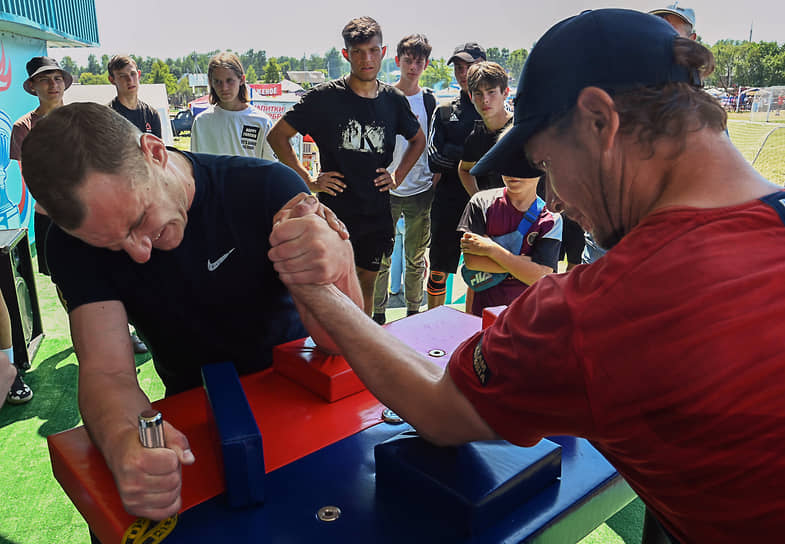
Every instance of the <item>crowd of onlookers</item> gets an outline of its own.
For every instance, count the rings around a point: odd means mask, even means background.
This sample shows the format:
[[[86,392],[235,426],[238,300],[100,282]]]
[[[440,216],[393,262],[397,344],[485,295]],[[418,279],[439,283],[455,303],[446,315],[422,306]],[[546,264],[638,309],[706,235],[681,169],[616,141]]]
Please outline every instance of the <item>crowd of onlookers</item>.
[[[181,510],[182,466],[197,462],[185,434],[167,422],[164,448],[143,448],[136,421],[152,405],[138,382],[132,351],[143,348],[129,332],[129,321],[149,347],[168,396],[201,385],[201,366],[230,359],[241,374],[269,368],[274,346],[309,335],[322,350],[341,354],[370,391],[429,440],[442,446],[502,438],[525,447],[551,435],[584,437],[614,465],[651,511],[644,532],[660,535],[650,542],[732,542],[775,539],[783,530],[782,416],[785,400],[783,341],[777,326],[785,293],[785,201],[782,190],[759,175],[727,138],[727,113],[701,86],[714,69],[713,53],[695,41],[695,12],[675,4],[648,14],[624,9],[592,9],[555,24],[533,46],[517,88],[514,115],[507,111],[508,76],[475,41],[460,43],[449,59],[461,93],[442,103],[418,83],[432,52],[427,37],[415,33],[398,40],[394,55],[402,76],[393,87],[376,78],[387,51],[379,24],[369,16],[352,19],[341,31],[350,74],[311,89],[274,124],[250,105],[243,67],[233,53],[219,53],[209,62],[210,108],[194,120],[191,153],[165,147],[156,113],[137,99],[140,71],[129,57],[112,58],[108,73],[119,94],[108,106],[61,101],[72,77],[49,57],[31,59],[25,87],[41,104],[15,124],[11,150],[40,209],[36,219],[38,258],[61,292],[79,365],[79,409],[91,439],[104,457],[128,513],[161,520]],[[448,275],[460,272],[468,286],[467,309],[476,314],[487,306],[508,305],[492,325],[462,342],[442,369],[382,328],[395,223],[404,216],[407,314],[444,303]],[[297,156],[290,140],[298,133],[312,137],[319,149],[321,169],[314,176]],[[33,394],[0,354],[11,402],[26,402]],[[554,275],[564,245],[571,272]],[[0,348],[5,348],[4,324],[0,310]]]
[[[479,315],[484,307],[506,305],[544,274],[558,270],[558,262],[566,257],[568,270],[580,262],[589,262],[603,253],[588,234],[584,251],[584,232],[574,221],[546,209],[539,171],[518,172],[514,166],[478,176],[472,175],[472,167],[512,125],[508,76],[502,66],[486,60],[486,51],[474,41],[457,45],[449,59],[460,94],[440,104],[432,90],[420,86],[420,77],[430,61],[431,45],[423,34],[408,35],[397,42],[394,59],[402,75],[393,87],[379,82],[376,78],[386,52],[380,27],[371,18],[361,18],[344,38],[348,48],[342,51],[352,70],[349,76],[315,87],[274,125],[267,115],[250,104],[249,89],[239,57],[231,52],[219,52],[208,62],[209,107],[194,119],[190,143],[192,152],[278,160],[291,167],[348,228],[366,312],[380,323],[385,323],[390,281],[389,272],[396,223],[403,217],[404,290],[407,316],[445,303],[448,275],[460,272],[466,284],[466,310]],[[72,76],[49,57],[37,57],[28,62],[25,89],[39,98],[39,106],[15,122],[11,142],[11,158],[21,161],[21,143],[38,120],[63,104],[63,94],[72,83]],[[108,105],[143,132],[161,137],[161,120],[155,110],[138,98],[141,73],[131,56],[117,55],[108,63],[108,76],[118,94]],[[311,135],[319,149],[322,171],[313,179],[288,142],[297,132]],[[694,38],[694,12],[679,7],[655,13],[668,20],[682,35]],[[45,245],[50,219],[36,206],[35,226],[40,272],[48,274]],[[7,400],[18,403],[29,401],[33,393],[17,373]],[[366,95],[352,87],[357,73],[371,88]],[[136,334],[130,334],[135,353],[148,349]],[[351,43],[373,43],[373,47],[353,48]]]

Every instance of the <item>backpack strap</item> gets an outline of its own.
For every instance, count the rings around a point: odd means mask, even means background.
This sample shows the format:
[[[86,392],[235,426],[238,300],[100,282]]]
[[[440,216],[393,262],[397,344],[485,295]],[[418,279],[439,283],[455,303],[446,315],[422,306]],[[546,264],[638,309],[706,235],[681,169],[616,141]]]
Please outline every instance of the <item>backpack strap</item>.
[[[785,223],[785,191],[779,191],[760,198],[761,201],[767,204],[775,210],[779,216],[784,225]]]
[[[517,229],[524,237],[528,232],[541,213],[545,205],[544,200],[538,196],[524,215]]]
[[[433,119],[433,114],[436,108],[437,104],[436,98],[433,92],[430,88],[424,88],[423,97],[424,106],[426,111],[428,132],[429,134],[432,123]]]

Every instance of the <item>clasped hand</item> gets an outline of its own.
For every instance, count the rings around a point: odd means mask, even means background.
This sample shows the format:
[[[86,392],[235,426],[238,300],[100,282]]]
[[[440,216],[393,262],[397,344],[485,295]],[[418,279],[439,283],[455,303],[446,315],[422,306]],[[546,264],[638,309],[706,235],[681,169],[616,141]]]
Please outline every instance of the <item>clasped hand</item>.
[[[351,246],[348,240],[349,234],[345,226],[330,209],[321,204],[312,194],[300,193],[287,202],[275,216],[270,239],[271,249],[268,255],[284,284],[314,284],[325,285],[337,282],[347,269],[347,262],[353,261]]]

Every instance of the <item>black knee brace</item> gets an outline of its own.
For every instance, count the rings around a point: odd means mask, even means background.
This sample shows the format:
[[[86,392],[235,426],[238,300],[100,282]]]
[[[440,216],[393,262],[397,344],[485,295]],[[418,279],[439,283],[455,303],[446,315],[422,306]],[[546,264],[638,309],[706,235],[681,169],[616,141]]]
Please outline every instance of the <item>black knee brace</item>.
[[[427,284],[427,294],[434,296],[446,295],[446,273],[437,271],[431,271],[429,277]]]

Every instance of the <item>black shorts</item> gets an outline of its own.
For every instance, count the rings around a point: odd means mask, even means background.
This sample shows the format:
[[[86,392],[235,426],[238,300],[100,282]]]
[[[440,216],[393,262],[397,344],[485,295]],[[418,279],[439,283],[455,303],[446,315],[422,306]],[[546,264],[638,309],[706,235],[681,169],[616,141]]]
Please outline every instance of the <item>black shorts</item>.
[[[354,254],[355,265],[363,269],[376,272],[380,269],[382,257],[391,255],[393,250],[395,233],[392,219],[389,213],[382,217],[374,216],[358,216],[341,218],[349,232]]]
[[[456,273],[461,254],[460,245],[461,233],[457,231],[458,224],[463,213],[468,198],[468,194],[465,203],[462,199],[434,200],[431,210],[430,270],[446,273]]]
[[[36,212],[34,214],[34,224],[35,244],[39,270],[40,273],[49,276],[50,274],[46,258],[46,239],[50,226],[53,224],[50,218],[46,215]]]
[[[584,248],[584,232],[581,227],[577,223],[562,215],[563,221],[563,238],[561,246],[559,260],[562,260],[566,253],[568,263],[579,264],[582,262],[582,255]]]

